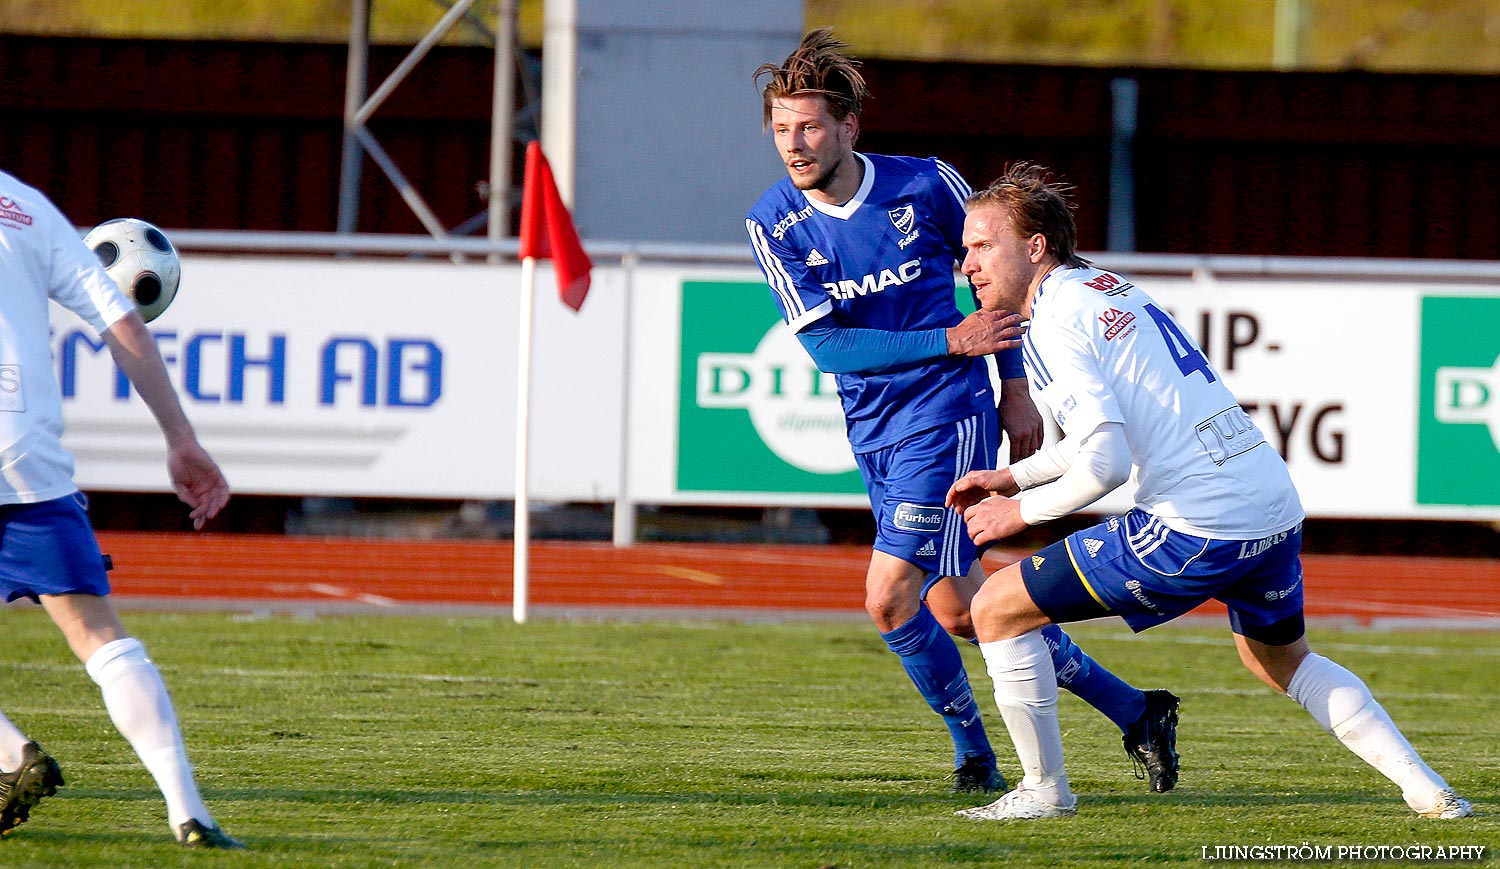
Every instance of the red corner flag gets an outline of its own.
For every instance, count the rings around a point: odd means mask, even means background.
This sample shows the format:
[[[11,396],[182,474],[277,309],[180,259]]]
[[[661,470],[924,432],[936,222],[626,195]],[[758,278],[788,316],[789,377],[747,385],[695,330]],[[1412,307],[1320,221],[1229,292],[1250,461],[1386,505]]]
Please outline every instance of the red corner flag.
[[[553,259],[561,300],[576,311],[580,309],[590,286],[591,260],[583,249],[570,215],[562,200],[546,158],[537,141],[531,141],[527,147],[519,241],[520,258]]]

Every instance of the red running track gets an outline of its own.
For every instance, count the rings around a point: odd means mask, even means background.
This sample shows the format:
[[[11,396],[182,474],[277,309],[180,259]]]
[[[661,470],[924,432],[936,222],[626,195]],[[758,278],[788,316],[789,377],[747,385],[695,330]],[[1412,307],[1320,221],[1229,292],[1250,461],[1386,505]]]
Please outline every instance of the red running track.
[[[511,608],[513,549],[509,541],[433,541],[175,533],[99,532],[100,542],[116,563],[110,578],[117,597],[169,602],[198,599],[237,606],[294,607],[313,605],[378,608],[419,606]],[[790,612],[860,616],[863,611],[863,577],[870,550],[861,546],[786,546],[762,544],[648,544],[619,548],[606,543],[543,541],[531,545],[529,605],[542,612],[608,612],[613,610]],[[1369,625],[1387,620],[1500,623],[1500,560],[1308,555],[1304,559],[1308,616],[1316,618],[1343,618]],[[989,553],[984,563],[994,569],[1021,557],[1021,553]],[[1199,613],[1224,612],[1221,604],[1209,603]]]

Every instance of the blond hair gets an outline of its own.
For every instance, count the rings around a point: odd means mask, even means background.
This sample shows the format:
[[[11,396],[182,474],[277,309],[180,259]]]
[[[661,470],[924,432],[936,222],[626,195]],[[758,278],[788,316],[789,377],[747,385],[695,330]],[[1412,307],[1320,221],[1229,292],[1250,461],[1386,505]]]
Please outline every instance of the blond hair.
[[[1058,179],[1046,167],[1026,162],[1019,162],[1007,166],[1002,176],[983,189],[975,191],[966,199],[965,206],[970,211],[984,207],[999,207],[1007,212],[1016,231],[1025,238],[1040,234],[1046,238],[1049,252],[1063,265],[1075,268],[1089,266],[1090,262],[1077,254],[1077,230],[1070,198],[1071,187]]]

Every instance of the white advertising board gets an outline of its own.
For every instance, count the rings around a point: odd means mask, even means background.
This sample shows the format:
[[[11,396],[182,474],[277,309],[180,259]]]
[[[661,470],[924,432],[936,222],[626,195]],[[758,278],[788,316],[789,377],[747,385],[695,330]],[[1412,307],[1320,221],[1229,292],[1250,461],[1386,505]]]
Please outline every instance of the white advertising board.
[[[1146,277],[1135,281],[1180,320],[1289,466],[1310,516],[1491,519],[1500,517],[1500,293],[1485,285],[1446,286],[1329,278],[1214,278],[1207,276]],[[637,391],[661,381],[656,373],[679,365],[683,382],[672,396],[663,388],[636,428],[635,443],[676,443],[675,455],[632,454],[632,489],[638,500],[702,503],[795,503],[825,506],[858,506],[866,503],[848,446],[826,436],[840,413],[831,387],[789,341],[757,273],[716,281],[684,273],[679,293],[663,289],[650,298],[675,297],[682,328],[680,349],[656,343],[635,349],[643,373],[634,380]],[[1123,510],[1130,500],[1119,491],[1095,506],[1101,512]]]
[[[406,261],[192,256],[184,260],[184,289],[169,312],[152,325],[190,416],[238,491],[269,494],[504,499],[514,494],[519,267]],[[577,315],[556,301],[550,268],[540,268],[532,374],[531,492],[538,501],[610,501],[625,491],[634,503],[863,507],[867,503],[845,441],[832,379],[817,372],[782,326],[758,272],[741,267],[680,265],[596,267],[589,299]],[[1178,318],[1288,463],[1310,516],[1500,519],[1500,292],[1473,283],[1460,287],[1332,278],[1146,277],[1135,281]],[[90,330],[54,306],[54,341],[68,427],[65,443],[77,454],[79,484],[87,489],[165,490],[164,448],[144,406],[124,388]],[[1117,492],[1097,508],[1119,510],[1129,502]]]
[[[519,267],[424,262],[185,256],[183,287],[169,312],[151,324],[187,412],[237,492],[275,494],[473,498],[508,498],[513,488],[519,285]],[[559,304],[538,305],[533,372],[533,486],[557,500],[604,500],[612,497],[617,476],[622,304],[618,271],[594,276],[594,295],[579,315]],[[166,490],[165,447],[140,398],[122,394],[114,367],[88,327],[53,305],[54,345],[64,390],[65,443],[76,455],[79,485],[86,489]],[[551,269],[541,268],[538,290],[556,300]]]

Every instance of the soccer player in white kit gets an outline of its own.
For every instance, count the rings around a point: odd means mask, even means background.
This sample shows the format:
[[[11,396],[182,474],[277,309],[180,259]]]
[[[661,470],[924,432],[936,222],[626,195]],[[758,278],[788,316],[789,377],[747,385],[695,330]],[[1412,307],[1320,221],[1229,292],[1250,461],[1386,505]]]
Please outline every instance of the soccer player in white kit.
[[[1424,817],[1451,819],[1471,814],[1471,806],[1420,758],[1358,676],[1310,650],[1304,631],[1300,551],[1303,510],[1283,460],[1266,441],[1194,342],[1147,294],[1121,276],[1095,268],[1076,254],[1076,229],[1064,189],[1041,167],[1021,164],[967,200],[962,271],[972,280],[985,309],[1020,312],[1031,324],[1023,345],[1025,370],[1064,432],[1064,440],[1005,469],[972,472],[952,486],[947,503],[963,511],[970,536],[979,546],[1081,509],[1128,481],[1135,487],[1135,507],[1123,516],[1109,518],[988,577],[972,604],[974,624],[1000,709],[1024,769],[1022,784],[993,803],[958,813],[982,821],[1072,816],[1077,808],[1064,767],[1052,661],[1039,629],[1050,624],[1117,615],[1137,632],[1170,620],[1213,598],[1225,602],[1241,660],[1260,679],[1298,702],[1343,744],[1400,787],[1407,805]]]
[[[48,301],[56,301],[98,330],[120,370],[125,373],[153,414],[167,442],[169,477],[197,529],[227,504],[230,489],[215,462],[201,446],[184,413],[157,346],[132,303],[107,275],[67,219],[41,192],[0,171],[0,592],[8,602],[27,597],[42,604],[100,689],[110,717],[152,775],[166,800],[168,823],[179,843],[187,847],[240,848],[244,846],[220,830],[200,798],[167,688],[141,643],[127,633],[110,604],[105,563],[87,517],[85,499],[73,483],[73,458],[60,442],[63,426],[60,390],[51,355]],[[0,834],[27,820],[37,803],[64,783],[57,762],[0,713]]]

